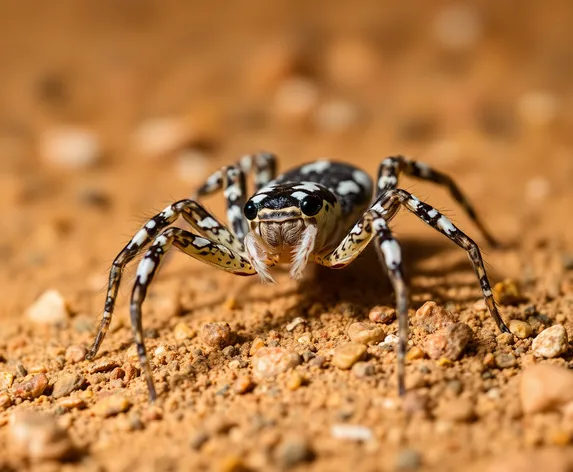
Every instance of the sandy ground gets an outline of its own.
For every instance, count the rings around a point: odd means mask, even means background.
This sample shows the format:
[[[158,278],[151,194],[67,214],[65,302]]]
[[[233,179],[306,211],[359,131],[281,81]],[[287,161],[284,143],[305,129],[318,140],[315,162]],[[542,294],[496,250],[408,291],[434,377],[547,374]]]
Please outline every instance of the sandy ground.
[[[73,361],[72,353],[90,345],[103,307],[107,271],[115,255],[146,220],[172,200],[186,197],[210,172],[248,152],[266,148],[278,154],[281,170],[322,156],[355,163],[374,175],[382,158],[399,152],[428,163],[453,176],[474,202],[492,232],[505,244],[502,249],[490,249],[442,188],[405,178],[402,186],[444,211],[482,245],[492,282],[510,279],[519,285],[523,300],[500,308],[505,320],[527,320],[536,333],[557,322],[573,335],[573,246],[571,212],[573,172],[572,8],[568,2],[528,2],[516,12],[512,2],[484,2],[459,9],[446,2],[362,2],[360,6],[322,2],[269,5],[263,2],[195,7],[185,2],[140,2],[60,2],[58,6],[1,4],[0,79],[0,371],[16,376],[4,393],[7,402],[0,409],[0,470],[281,470],[458,470],[471,464],[477,470],[532,470],[537,460],[553,471],[571,466],[573,422],[560,412],[524,414],[518,390],[522,369],[537,362],[531,353],[532,340],[501,337],[480,304],[478,284],[463,251],[410,215],[398,217],[392,226],[402,242],[412,295],[412,313],[426,301],[434,300],[472,328],[474,336],[460,361],[440,363],[427,357],[407,361],[408,386],[417,394],[406,412],[396,394],[394,351],[377,345],[367,347],[368,376],[331,365],[333,348],[348,341],[348,325],[367,321],[372,306],[393,310],[392,288],[374,257],[365,256],[345,271],[311,270],[300,285],[278,270],[276,287],[222,273],[176,253],[166,262],[145,303],[144,325],[160,397],[152,408],[130,347],[132,338],[127,309],[134,269],[127,270],[112,328],[96,361]],[[75,446],[69,459],[33,459],[29,450],[16,451],[10,417],[26,409],[53,414]],[[258,337],[268,347],[281,347],[305,356],[301,365],[268,379],[255,378],[252,351]],[[68,306],[62,319],[53,324],[33,322],[26,310],[49,289],[57,290]],[[233,350],[208,347],[201,335],[203,324],[226,321],[237,335]],[[70,125],[88,132],[66,161],[53,148],[56,133],[72,133]],[[15,386],[43,372],[50,384],[38,398],[22,399]],[[54,399],[55,383],[69,374],[83,380],[76,391]],[[365,440],[336,437],[341,425],[359,426]],[[500,369],[488,355],[513,354],[516,365]],[[428,333],[412,328],[409,347],[423,347]],[[237,380],[253,376],[253,390],[237,394]],[[220,196],[207,199],[207,206],[221,216],[224,202]],[[571,350],[548,362],[570,368]],[[109,398],[119,398],[119,415],[105,408]],[[397,322],[380,325],[387,334],[395,334]],[[298,316],[306,321],[289,332],[287,325]]]

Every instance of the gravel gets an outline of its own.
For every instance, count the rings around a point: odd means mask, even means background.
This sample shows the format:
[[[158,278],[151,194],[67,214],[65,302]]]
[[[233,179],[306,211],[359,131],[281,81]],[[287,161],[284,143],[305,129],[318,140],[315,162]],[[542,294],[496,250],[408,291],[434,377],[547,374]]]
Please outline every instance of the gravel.
[[[347,333],[353,343],[359,343],[367,345],[381,342],[385,338],[386,334],[382,327],[359,322],[351,324],[348,328]]]
[[[332,364],[341,369],[349,369],[357,362],[361,360],[365,357],[367,349],[363,344],[353,342],[341,345],[336,348],[333,353]]]
[[[340,423],[342,424],[334,424],[331,428],[331,434],[334,438],[339,439],[354,441],[370,441],[373,437],[373,433],[371,429],[362,425],[346,424]]]
[[[207,323],[201,327],[201,337],[204,343],[211,347],[221,349],[234,343],[236,338],[236,333],[232,331],[230,325],[224,322],[215,322],[211,323]]]
[[[557,409],[572,401],[573,401],[573,372],[568,369],[554,365],[546,364],[539,364],[527,368],[523,373],[521,377],[520,388],[520,393],[522,409],[526,413],[534,413]]]
[[[115,395],[110,395],[103,398],[94,405],[91,410],[94,415],[105,418],[125,412],[131,407],[132,403],[126,396],[119,394]]]
[[[565,329],[562,325],[558,324],[544,330],[533,340],[532,349],[533,354],[538,357],[549,358],[553,358],[561,355],[567,352],[569,346],[568,343],[567,333]]]
[[[450,361],[455,361],[461,357],[468,343],[473,336],[473,332],[467,324],[463,323],[454,323],[428,336],[424,344],[424,350],[430,358],[435,360],[444,358]]]
[[[22,381],[13,385],[12,392],[15,397],[25,399],[33,399],[42,395],[48,386],[49,382],[47,376],[43,373],[40,374],[29,376]]]
[[[302,437],[285,438],[276,448],[276,459],[279,465],[283,468],[291,468],[301,463],[310,461],[314,458],[314,454],[312,446],[306,438]]]
[[[412,321],[413,325],[422,328],[428,333],[433,333],[439,330],[455,323],[456,319],[454,315],[432,301],[427,301],[422,307],[418,309]]]
[[[67,373],[58,377],[56,381],[53,386],[52,397],[58,399],[67,396],[74,391],[82,388],[85,384],[85,379],[81,376],[75,373]]]
[[[256,378],[266,378],[273,377],[279,374],[297,366],[302,362],[301,356],[295,352],[284,348],[274,347],[263,347],[256,351],[252,358],[253,372]]]
[[[525,339],[531,336],[533,331],[531,325],[525,321],[515,320],[511,320],[509,323],[509,329],[513,335],[520,339]]]
[[[48,415],[30,411],[18,411],[11,416],[9,429],[10,439],[12,447],[11,452],[17,452],[26,457],[35,460],[65,460],[74,450],[74,446],[66,431],[58,425],[55,417]]]
[[[69,312],[65,298],[56,290],[48,290],[41,295],[28,309],[26,313],[27,318],[34,323],[41,324],[55,325],[67,321],[69,318]]]

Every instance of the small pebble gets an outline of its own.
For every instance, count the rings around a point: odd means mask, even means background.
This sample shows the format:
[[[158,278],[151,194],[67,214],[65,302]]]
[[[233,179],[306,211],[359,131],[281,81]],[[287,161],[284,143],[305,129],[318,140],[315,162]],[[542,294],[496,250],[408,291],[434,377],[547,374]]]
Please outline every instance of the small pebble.
[[[8,372],[0,372],[0,390],[4,390],[10,388],[12,385],[15,377],[12,373]]]
[[[232,331],[230,325],[225,322],[214,322],[212,323],[207,323],[202,326],[201,335],[203,342],[209,346],[212,347],[221,349],[235,342],[236,333]]]
[[[375,371],[373,363],[360,361],[354,364],[351,369],[353,374],[358,378],[362,378],[374,375]]]
[[[320,105],[316,111],[314,118],[315,124],[319,131],[327,133],[340,133],[352,128],[360,122],[361,116],[359,108],[353,103],[343,100],[330,100]]]
[[[119,364],[117,361],[110,359],[102,359],[89,366],[88,373],[92,374],[97,373],[106,372],[110,371],[119,366]]]
[[[0,395],[0,409],[2,410],[6,409],[10,407],[12,403],[10,396],[5,392],[1,392]]]
[[[56,381],[53,386],[52,397],[57,399],[63,397],[68,396],[72,392],[76,390],[81,389],[85,384],[85,379],[81,376],[75,373],[67,373],[58,377]]]
[[[559,356],[567,352],[568,350],[568,342],[567,333],[563,325],[557,324],[544,330],[533,340],[532,349],[533,354],[538,357],[551,358]]]
[[[297,371],[293,371],[288,377],[286,385],[288,389],[293,391],[296,390],[302,386],[305,380],[303,376],[299,373]]]
[[[59,406],[66,409],[82,409],[86,407],[86,403],[84,399],[81,398],[76,396],[75,396],[63,398],[58,402],[58,406]]]
[[[131,401],[126,397],[122,395],[111,395],[102,399],[94,406],[93,406],[91,410],[94,415],[105,418],[116,415],[123,412],[127,411],[131,406]]]
[[[174,337],[177,341],[182,341],[196,337],[196,332],[185,323],[183,322],[178,322],[173,331]]]
[[[414,326],[420,327],[428,333],[433,333],[441,329],[454,324],[456,320],[454,315],[432,301],[428,301],[416,311],[413,321]]]
[[[334,424],[331,428],[331,434],[333,438],[340,439],[356,441],[368,441],[373,438],[373,434],[370,428],[361,425],[343,424]]]
[[[547,91],[540,90],[538,91],[532,91],[525,94],[520,97],[517,103],[517,108],[520,118],[528,125],[534,127],[544,127],[551,123],[556,117],[558,113],[559,103],[556,97]]]
[[[132,138],[133,144],[137,151],[147,157],[154,158],[162,156],[174,151],[183,144],[186,136],[186,131],[183,120],[178,117],[172,116],[149,118],[138,125],[133,134]]]
[[[306,324],[306,320],[304,318],[300,317],[295,317],[291,322],[286,325],[286,329],[288,332],[292,332],[297,326],[301,325]]]
[[[195,450],[199,450],[209,439],[209,436],[207,432],[203,430],[199,430],[192,434],[189,443],[190,447]]]
[[[483,34],[483,22],[479,10],[471,5],[459,4],[446,5],[438,11],[433,23],[433,27],[436,38],[443,47],[453,50],[460,50],[469,49],[479,41]]]
[[[261,338],[257,337],[252,342],[249,351],[249,356],[253,356],[257,350],[263,347],[265,347],[265,343],[264,342]]]
[[[222,459],[219,463],[218,468],[215,470],[218,472],[249,472],[249,470],[246,466],[242,458],[237,455],[228,455]]]
[[[240,350],[236,347],[231,345],[226,347],[222,350],[223,355],[226,357],[231,358],[236,356],[240,354]]]
[[[515,340],[512,334],[504,332],[505,333],[500,333],[496,335],[496,340],[499,345],[506,346],[513,345],[515,341]]]
[[[453,399],[449,399],[440,403],[436,409],[435,412],[436,417],[447,421],[460,422],[467,422],[472,420],[475,416],[474,406],[475,402],[465,398],[457,398]]]
[[[49,290],[45,292],[27,309],[26,314],[27,318],[33,322],[39,324],[52,324],[52,325],[64,322],[69,319],[69,312],[66,301],[62,295],[57,290]]]
[[[318,105],[319,93],[318,88],[314,82],[305,78],[299,77],[293,77],[283,81],[277,89],[274,99],[274,111],[279,119],[296,123],[303,123],[309,118]]]
[[[420,452],[414,449],[408,449],[404,449],[399,452],[396,459],[395,468],[398,471],[410,471],[417,470],[422,464],[422,456]]]
[[[514,355],[510,353],[500,353],[496,355],[495,356],[495,364],[500,368],[509,368],[514,367],[517,363],[517,361]]]
[[[421,348],[417,346],[414,346],[408,350],[406,355],[406,359],[410,361],[424,358],[425,354],[425,352]]]
[[[534,413],[556,409],[565,405],[573,400],[573,372],[566,368],[549,364],[539,364],[528,367],[524,370],[521,377],[520,388],[520,392],[522,408],[525,413]]]
[[[301,363],[302,359],[296,352],[278,347],[262,347],[257,350],[252,358],[253,372],[257,377],[262,378],[273,377],[290,369],[295,367]]]
[[[83,346],[77,345],[70,345],[65,352],[65,360],[70,363],[76,363],[80,362],[84,360],[87,353],[87,351]]]
[[[341,345],[334,349],[332,364],[341,369],[349,369],[357,362],[361,360],[365,357],[367,349],[363,344],[351,342],[346,344]]]
[[[509,323],[509,328],[512,334],[517,337],[521,339],[526,339],[532,335],[532,328],[527,322],[518,320],[511,320]]]
[[[314,457],[312,446],[306,438],[302,437],[291,437],[283,440],[276,448],[276,460],[281,467],[287,469],[295,466],[301,463],[311,461]]]
[[[99,138],[94,131],[84,128],[74,127],[69,127],[48,129],[41,134],[39,144],[39,150],[40,158],[49,165],[53,165],[65,169],[82,169],[96,164],[100,159],[102,155],[101,143]]]
[[[244,394],[252,391],[255,386],[255,384],[250,376],[244,375],[238,377],[234,383],[233,388],[234,391],[239,394]]]
[[[12,388],[12,392],[15,397],[25,399],[33,399],[41,396],[48,386],[49,382],[47,377],[43,372],[26,378],[21,382],[14,384]]]
[[[396,314],[395,310],[386,307],[380,306],[375,306],[370,310],[369,315],[369,319],[373,322],[387,324],[392,322],[396,318]]]
[[[468,343],[473,336],[473,332],[467,324],[463,323],[455,323],[428,336],[424,344],[424,350],[431,359],[446,359],[450,361],[454,361],[460,358]]]
[[[366,345],[381,342],[385,338],[386,334],[383,328],[375,325],[374,326],[359,322],[350,324],[347,333],[352,342],[364,344]]]
[[[526,300],[521,293],[517,282],[513,280],[508,279],[501,282],[496,283],[493,288],[493,296],[497,302],[503,305],[516,305]]]
[[[58,425],[55,417],[31,411],[17,411],[10,418],[10,426],[9,430],[12,447],[11,452],[17,451],[28,458],[36,460],[65,460],[73,451],[73,445],[66,431]]]

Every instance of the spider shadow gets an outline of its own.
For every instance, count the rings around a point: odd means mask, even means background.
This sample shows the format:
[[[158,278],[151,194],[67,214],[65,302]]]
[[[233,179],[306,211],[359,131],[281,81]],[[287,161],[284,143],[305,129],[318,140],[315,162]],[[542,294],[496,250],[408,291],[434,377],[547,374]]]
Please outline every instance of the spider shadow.
[[[394,291],[385,267],[373,246],[369,246],[353,263],[341,270],[333,270],[315,265],[299,286],[297,292],[301,297],[299,301],[286,309],[281,316],[264,322],[264,329],[281,329],[283,325],[302,313],[308,318],[316,317],[311,307],[316,303],[332,307],[339,303],[348,303],[354,308],[348,312],[351,319],[363,320],[366,312],[374,305],[395,306]],[[443,287],[436,286],[422,287],[412,283],[412,275],[421,275],[439,277],[454,272],[473,272],[470,262],[465,258],[453,263],[446,263],[430,270],[416,268],[420,261],[451,251],[451,247],[447,242],[407,239],[401,242],[406,283],[409,288],[410,306],[415,309],[419,308],[424,301],[413,302],[416,295],[422,295],[422,299],[444,300]],[[448,283],[448,287],[468,286],[464,283]],[[465,299],[457,297],[456,301],[474,301],[474,297]],[[244,299],[251,301],[250,297],[246,294]],[[480,286],[476,278],[476,287]]]

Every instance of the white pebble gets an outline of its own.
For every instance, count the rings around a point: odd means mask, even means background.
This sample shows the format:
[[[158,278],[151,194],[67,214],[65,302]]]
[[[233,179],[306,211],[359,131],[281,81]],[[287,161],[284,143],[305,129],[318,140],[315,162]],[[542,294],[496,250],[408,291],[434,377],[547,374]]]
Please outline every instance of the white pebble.
[[[57,291],[52,289],[45,292],[27,309],[26,314],[27,318],[36,323],[41,324],[55,324],[66,321],[69,317],[69,312],[66,301],[62,295]]]
[[[528,125],[541,127],[549,124],[556,118],[558,111],[558,103],[555,96],[545,91],[532,91],[525,94],[519,98],[517,105],[517,111],[523,121]]]
[[[343,439],[357,441],[368,441],[372,439],[373,435],[372,430],[364,426],[359,425],[343,424],[334,424],[331,428],[331,434],[333,438],[339,439]]]
[[[148,157],[154,158],[173,151],[183,142],[185,135],[185,128],[180,118],[167,116],[148,119],[139,124],[132,137],[134,147],[136,151]]]
[[[393,346],[398,344],[399,343],[399,339],[398,335],[390,334],[385,337],[384,341],[378,344],[378,346]]]
[[[551,358],[556,357],[568,351],[568,342],[567,333],[564,327],[559,323],[544,330],[533,340],[532,349],[533,354],[538,357]]]
[[[286,329],[288,332],[292,332],[298,325],[305,324],[306,322],[306,320],[304,318],[300,317],[295,317],[291,322],[287,324]]]
[[[101,145],[98,137],[93,131],[84,128],[68,126],[59,128],[49,129],[40,134],[39,149],[40,156],[46,163],[64,168],[77,169],[88,167],[95,164],[101,158],[102,152]]]
[[[318,90],[315,84],[307,79],[299,78],[293,78],[283,82],[277,91],[274,100],[274,104],[277,115],[282,118],[295,121],[302,120],[308,117],[317,104],[318,98]]]
[[[175,168],[178,176],[185,182],[195,185],[203,181],[207,177],[208,161],[207,156],[202,152],[195,150],[187,150],[178,154],[175,163]]]
[[[339,132],[344,131],[356,125],[359,120],[360,116],[358,108],[352,103],[341,100],[332,100],[321,105],[316,112],[315,117],[316,126],[320,131],[327,132]]]
[[[482,35],[483,29],[482,21],[477,10],[467,5],[452,5],[442,9],[435,18],[433,26],[436,37],[443,47],[456,50],[469,48],[479,41]]]

